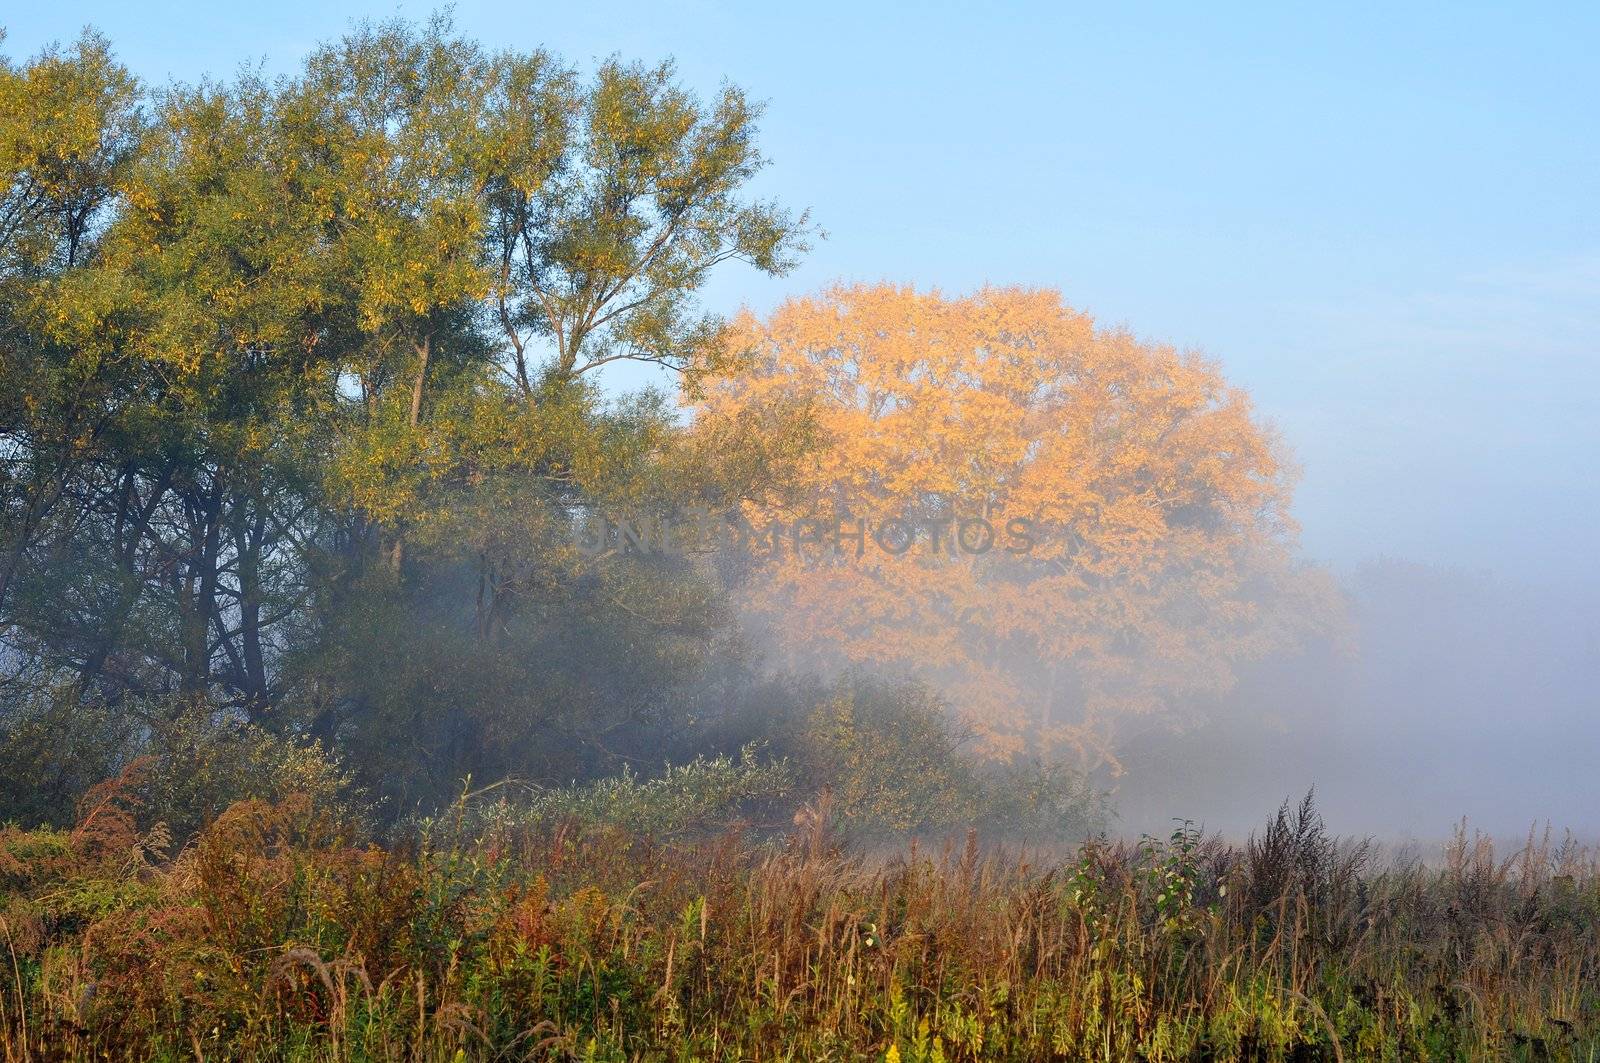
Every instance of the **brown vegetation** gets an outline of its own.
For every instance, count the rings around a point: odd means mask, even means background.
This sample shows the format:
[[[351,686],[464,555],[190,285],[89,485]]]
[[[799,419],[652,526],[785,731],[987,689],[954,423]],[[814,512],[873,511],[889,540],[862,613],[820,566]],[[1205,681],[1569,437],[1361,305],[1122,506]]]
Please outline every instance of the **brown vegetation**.
[[[305,798],[238,803],[170,860],[159,836],[139,835],[121,789],[101,788],[70,832],[8,830],[0,840],[7,970],[0,1024],[3,1059],[900,1059],[1588,1059],[1600,1046],[1595,977],[1600,964],[1600,868],[1591,852],[1534,838],[1508,857],[1462,830],[1437,866],[1378,860],[1367,847],[1329,840],[1310,805],[1282,812],[1243,849],[1185,828],[1137,846],[1099,841],[1041,856],[958,843],[862,855],[833,842],[826,804],[804,809],[791,836],[763,841],[735,830],[667,843],[580,820],[473,832],[459,810],[386,847],[362,844]]]

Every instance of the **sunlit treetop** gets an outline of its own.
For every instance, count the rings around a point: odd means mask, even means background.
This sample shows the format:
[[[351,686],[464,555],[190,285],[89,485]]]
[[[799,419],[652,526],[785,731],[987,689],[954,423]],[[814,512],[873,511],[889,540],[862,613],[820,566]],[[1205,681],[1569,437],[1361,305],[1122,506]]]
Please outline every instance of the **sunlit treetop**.
[[[904,519],[920,525],[915,546],[902,554],[844,539],[845,549],[779,550],[751,585],[754,612],[769,619],[775,641],[796,658],[892,665],[939,680],[992,750],[1001,755],[1066,746],[1096,762],[1129,717],[1164,715],[1232,683],[1234,663],[1257,653],[1274,635],[1269,606],[1290,582],[1289,471],[1271,434],[1254,419],[1248,397],[1207,360],[1100,328],[1049,290],[987,289],[963,298],[881,284],[837,288],[786,303],[764,321],[746,315],[730,330],[725,368],[705,378],[696,429],[710,434],[758,409],[806,409],[824,443],[797,461],[798,492],[746,500],[745,512],[758,527],[816,517],[828,525]],[[985,551],[963,550],[954,538],[961,518],[983,518],[1002,538]],[[1031,529],[1027,551],[1004,532],[1017,519]]]

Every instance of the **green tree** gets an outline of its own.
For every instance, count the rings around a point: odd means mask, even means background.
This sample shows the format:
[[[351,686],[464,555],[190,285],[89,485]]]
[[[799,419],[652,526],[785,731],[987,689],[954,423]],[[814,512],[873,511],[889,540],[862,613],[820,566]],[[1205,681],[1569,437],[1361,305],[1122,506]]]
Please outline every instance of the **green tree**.
[[[0,568],[5,674],[19,708],[92,703],[120,736],[171,732],[172,713],[210,712],[343,749],[397,801],[449,793],[465,773],[584,773],[670,724],[672,693],[710,654],[723,614],[704,576],[682,560],[580,556],[571,546],[572,525],[600,506],[664,509],[686,505],[718,475],[683,457],[673,410],[660,396],[605,400],[589,371],[631,357],[690,371],[705,359],[718,324],[696,299],[710,272],[730,260],[781,273],[806,242],[809,223],[745,193],[763,161],[755,147],[756,109],[733,87],[705,103],[675,83],[672,67],[607,62],[587,79],[546,53],[488,53],[438,21],[368,25],[314,52],[298,75],[272,83],[249,75],[149,94],[113,62],[100,38],[0,71],[0,169],[0,442],[5,463]]]
[[[11,629],[13,590],[71,520],[59,512],[72,506],[71,485],[102,450],[116,368],[74,356],[73,326],[96,294],[75,282],[87,263],[93,260],[143,131],[138,86],[128,72],[112,60],[105,40],[87,33],[68,51],[52,48],[18,68],[0,58],[0,635]]]

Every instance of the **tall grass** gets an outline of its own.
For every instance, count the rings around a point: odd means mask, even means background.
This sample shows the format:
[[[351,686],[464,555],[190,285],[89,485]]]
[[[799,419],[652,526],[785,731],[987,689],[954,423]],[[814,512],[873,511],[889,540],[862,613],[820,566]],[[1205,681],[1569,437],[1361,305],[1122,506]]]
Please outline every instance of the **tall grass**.
[[[113,786],[96,791],[74,829],[0,834],[0,1059],[609,1060],[1356,1060],[1600,1058],[1600,871],[1593,852],[1538,836],[1508,854],[1463,827],[1437,863],[1401,861],[1328,837],[1310,804],[1283,810],[1247,846],[1232,847],[1183,825],[1169,837],[1133,843],[1098,840],[1044,855],[984,846],[976,835],[936,847],[858,853],[834,843],[826,800],[803,809],[787,836],[760,840],[734,830],[664,842],[612,826],[506,819],[366,846],[306,799],[235,804],[174,857],[136,823]]]

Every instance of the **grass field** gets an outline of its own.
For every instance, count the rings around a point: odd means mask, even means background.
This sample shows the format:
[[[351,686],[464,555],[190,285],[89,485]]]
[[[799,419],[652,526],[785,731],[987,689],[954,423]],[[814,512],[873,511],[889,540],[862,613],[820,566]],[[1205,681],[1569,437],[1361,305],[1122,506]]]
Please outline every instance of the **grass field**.
[[[0,834],[0,909],[7,969],[0,1000],[0,1058],[26,1059],[609,1060],[1250,1060],[1595,1059],[1600,1051],[1600,874],[1593,852],[1536,838],[1509,854],[1462,830],[1437,861],[1409,861],[1327,836],[1311,805],[1284,809],[1244,846],[1225,845],[1184,825],[1164,840],[1096,841],[1042,855],[986,846],[977,835],[935,846],[840,846],[824,806],[807,806],[782,835],[737,830],[660,840],[581,820],[484,828],[482,817],[446,816],[383,845],[356,844],[346,827],[301,800],[238,803],[172,857],[160,832],[142,834],[115,788],[102,788],[74,829]]]

